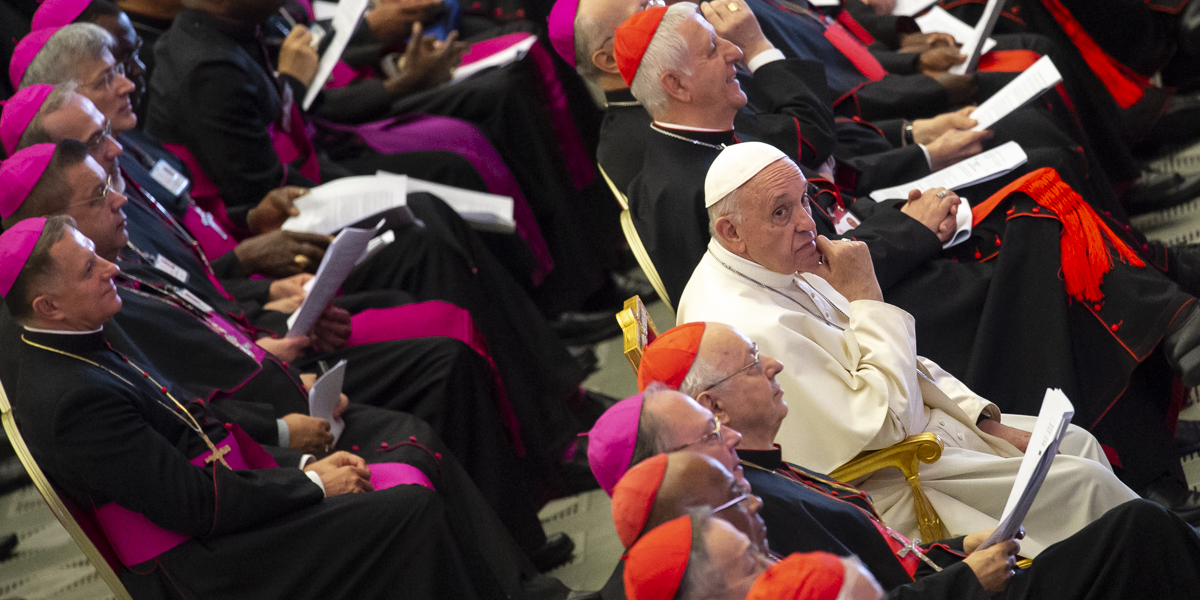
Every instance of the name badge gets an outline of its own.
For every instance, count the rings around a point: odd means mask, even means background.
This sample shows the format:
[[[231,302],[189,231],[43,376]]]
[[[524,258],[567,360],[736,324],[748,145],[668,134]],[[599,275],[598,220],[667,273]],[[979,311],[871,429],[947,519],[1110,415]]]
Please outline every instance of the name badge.
[[[154,268],[175,279],[183,283],[187,283],[189,275],[188,272],[160,254],[156,258],[154,262]]]
[[[213,308],[190,291],[180,287],[172,287],[172,291],[199,310],[205,313],[211,313],[215,312]]]
[[[860,225],[862,222],[847,209],[834,206],[830,210],[834,223],[835,230],[838,235],[842,235]]]
[[[150,172],[152,178],[170,192],[173,196],[177,197],[187,188],[189,181],[185,176],[164,160],[160,158]]]

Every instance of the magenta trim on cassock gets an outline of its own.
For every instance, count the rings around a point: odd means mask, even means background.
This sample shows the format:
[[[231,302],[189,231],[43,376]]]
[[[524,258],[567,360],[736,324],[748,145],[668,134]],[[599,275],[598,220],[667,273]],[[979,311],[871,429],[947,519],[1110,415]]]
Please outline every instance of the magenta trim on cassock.
[[[370,480],[375,490],[385,489],[401,485],[418,485],[436,491],[435,487],[426,474],[416,467],[405,463],[377,463],[366,466],[371,472]]]
[[[637,439],[637,435],[644,395],[638,394],[615,404],[602,414],[588,433],[588,443],[587,452],[589,464],[595,477],[607,494],[611,496],[614,487],[630,466]]]
[[[47,84],[35,84],[22,89],[7,100],[0,103],[3,107],[3,111],[0,115],[0,143],[3,147],[6,155],[13,155],[21,137],[42,106],[54,87]]]

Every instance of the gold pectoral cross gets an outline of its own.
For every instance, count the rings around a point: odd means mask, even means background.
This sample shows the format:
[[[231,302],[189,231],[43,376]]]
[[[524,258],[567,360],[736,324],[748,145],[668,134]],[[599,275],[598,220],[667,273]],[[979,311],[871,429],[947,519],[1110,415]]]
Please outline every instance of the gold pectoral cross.
[[[218,461],[227,468],[232,469],[223,457],[231,451],[231,447],[229,446],[218,448],[212,445],[211,441],[205,439],[211,449],[211,454],[204,459],[205,464],[210,464]]]

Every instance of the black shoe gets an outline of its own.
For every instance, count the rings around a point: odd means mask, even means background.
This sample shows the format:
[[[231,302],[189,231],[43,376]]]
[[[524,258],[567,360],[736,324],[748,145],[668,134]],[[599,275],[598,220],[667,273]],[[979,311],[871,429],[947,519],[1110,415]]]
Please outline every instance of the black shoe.
[[[568,346],[567,351],[572,357],[583,371],[585,376],[594,373],[598,368],[598,358],[592,345],[582,345],[578,346]]]
[[[1200,491],[1190,489],[1184,483],[1168,478],[1160,478],[1141,491],[1140,495],[1146,499],[1159,504],[1169,509],[1182,519],[1194,527],[1200,526]]]
[[[1141,141],[1137,149],[1144,153],[1152,153],[1165,147],[1194,143],[1200,136],[1200,94],[1173,94],[1168,98],[1163,106],[1161,114],[1150,130]]]
[[[615,312],[602,311],[585,313],[577,312],[570,312],[562,313],[551,325],[552,329],[558,334],[561,339],[569,345],[589,345],[598,343],[607,339],[621,335],[620,326],[615,317]]]
[[[529,557],[539,572],[544,573],[564,564],[572,559],[575,545],[569,536],[560,532],[548,536],[542,547],[532,553]]]
[[[1136,215],[1163,210],[1185,203],[1200,197],[1200,174],[1186,175],[1173,172],[1145,171],[1139,181],[1121,196],[1121,201],[1131,215]]]
[[[658,298],[657,294],[653,286],[646,280],[639,277],[625,275],[614,271],[611,275],[614,282],[618,296],[622,298],[622,302],[627,299],[636,295],[640,297],[644,304],[649,304]]]

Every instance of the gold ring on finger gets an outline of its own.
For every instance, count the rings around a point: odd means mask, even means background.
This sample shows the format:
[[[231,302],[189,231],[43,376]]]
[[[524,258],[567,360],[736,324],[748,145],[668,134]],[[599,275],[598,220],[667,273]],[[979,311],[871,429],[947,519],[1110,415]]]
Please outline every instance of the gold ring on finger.
[[[937,194],[938,199],[943,199],[947,196],[949,192],[945,190],[943,190]]]
[[[731,12],[735,12],[739,10],[740,9],[739,5],[735,2],[729,2],[727,5],[728,10]]]
[[[293,259],[295,263],[302,269],[306,268],[311,260],[308,257],[302,254],[297,254]]]

